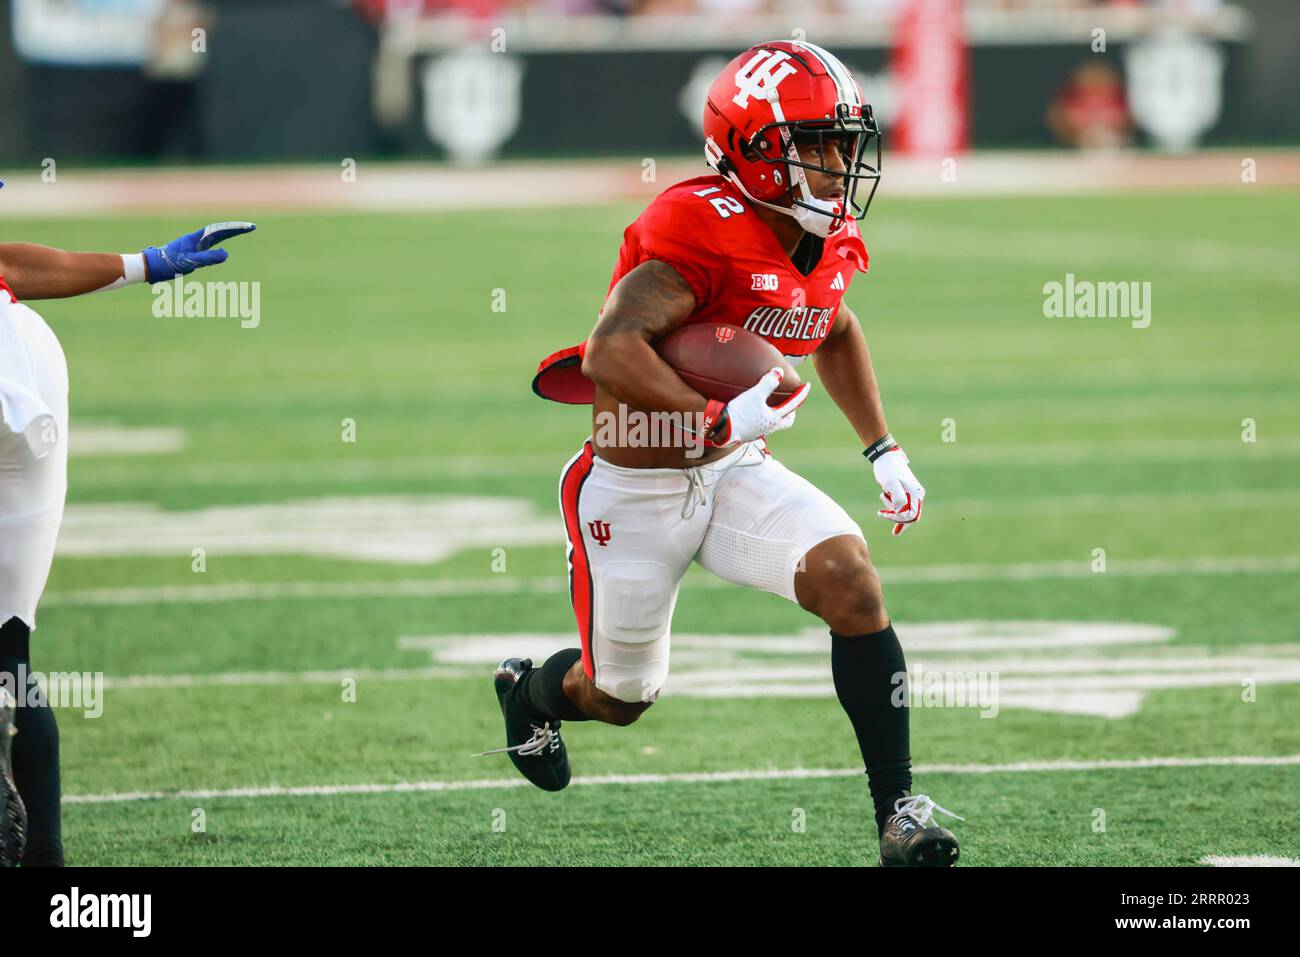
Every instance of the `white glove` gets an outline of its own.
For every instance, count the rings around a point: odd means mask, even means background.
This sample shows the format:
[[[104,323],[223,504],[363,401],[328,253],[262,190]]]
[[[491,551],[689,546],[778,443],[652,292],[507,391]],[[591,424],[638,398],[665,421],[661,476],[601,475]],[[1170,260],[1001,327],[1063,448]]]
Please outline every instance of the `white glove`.
[[[883,490],[880,498],[886,507],[877,511],[881,518],[894,523],[893,534],[897,537],[908,525],[920,520],[925,490],[910,469],[908,457],[900,448],[895,448],[878,456],[872,464],[876,480]]]
[[[811,389],[811,383],[806,383],[779,406],[769,406],[767,400],[781,382],[784,372],[778,367],[774,367],[765,374],[756,385],[738,395],[726,405],[726,424],[720,433],[709,440],[707,444],[720,447],[740,444],[788,428],[794,424],[796,410],[806,399]]]

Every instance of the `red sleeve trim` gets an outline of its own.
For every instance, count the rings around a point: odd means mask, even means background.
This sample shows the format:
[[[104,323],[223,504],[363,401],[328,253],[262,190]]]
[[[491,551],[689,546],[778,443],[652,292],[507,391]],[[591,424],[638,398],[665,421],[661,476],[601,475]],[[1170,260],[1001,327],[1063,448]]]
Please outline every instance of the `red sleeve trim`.
[[[16,295],[4,280],[3,276],[0,276],[0,290],[2,290],[9,295],[12,304],[17,304],[19,301]]]
[[[847,238],[839,245],[838,254],[842,259],[854,261],[857,272],[868,272],[869,256],[865,244],[859,236],[852,236]]]

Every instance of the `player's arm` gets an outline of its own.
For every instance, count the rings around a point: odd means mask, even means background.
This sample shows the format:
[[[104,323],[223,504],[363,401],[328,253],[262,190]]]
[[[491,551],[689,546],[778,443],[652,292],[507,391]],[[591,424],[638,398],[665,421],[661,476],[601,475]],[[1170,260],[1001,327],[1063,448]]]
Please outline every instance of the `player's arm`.
[[[708,445],[725,446],[747,441],[790,427],[811,386],[806,384],[778,406],[769,406],[766,401],[782,380],[779,368],[768,372],[752,387],[727,403],[708,399],[686,384],[650,345],[685,322],[696,310],[695,295],[687,281],[671,266],[658,260],[648,260],[627,273],[612,290],[584,351],[583,373],[620,402],[639,411],[679,413],[695,417]]]
[[[826,339],[813,354],[814,365],[825,389],[848,420],[862,442],[868,447],[889,432],[868,345],[856,316],[846,304],[841,304],[836,320]]]
[[[586,345],[582,373],[620,402],[639,410],[692,413],[704,413],[708,400],[685,383],[651,346],[651,342],[665,336],[683,323],[696,309],[695,297],[689,284],[672,266],[657,260],[647,260],[628,272],[611,291]]]
[[[894,523],[895,536],[920,518],[925,491],[910,469],[907,457],[890,435],[868,346],[856,315],[843,303],[831,332],[814,354],[814,364],[825,388],[855,430],[866,447],[865,455],[871,461],[876,479],[882,488],[881,500],[886,506],[878,511],[880,517]]]
[[[33,300],[71,297],[137,282],[161,282],[189,273],[198,268],[224,262],[228,257],[228,251],[214,247],[226,239],[256,229],[253,223],[230,222],[211,224],[160,247],[149,247],[140,253],[120,254],[71,252],[28,243],[0,243],[0,275],[18,298]]]
[[[28,243],[0,244],[0,275],[20,299],[34,300],[76,296],[110,286],[124,278],[125,269],[123,257],[117,254],[72,252]],[[140,270],[144,269],[141,256]]]

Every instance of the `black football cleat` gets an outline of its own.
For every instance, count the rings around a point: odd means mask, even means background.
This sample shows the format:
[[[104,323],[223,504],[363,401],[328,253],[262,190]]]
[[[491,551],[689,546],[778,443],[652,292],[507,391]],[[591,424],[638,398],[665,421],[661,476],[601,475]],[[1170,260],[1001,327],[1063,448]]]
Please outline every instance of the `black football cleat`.
[[[562,722],[557,720],[539,722],[526,712],[516,693],[518,681],[533,668],[531,659],[509,658],[500,663],[494,673],[494,686],[506,724],[507,747],[487,751],[480,754],[508,753],[515,766],[531,783],[546,791],[560,791],[570,783],[571,773],[566,748],[559,733]]]
[[[933,811],[937,810],[960,821],[964,819],[941,807],[926,795],[907,795],[895,802],[895,813],[889,817],[880,838],[880,866],[921,867],[950,867],[956,865],[959,855],[959,843],[952,832],[931,822]]]
[[[12,739],[17,732],[15,725],[16,701],[7,688],[0,688],[0,867],[15,867],[19,865],[25,845],[27,826],[26,810],[17,789],[12,773],[11,755]]]

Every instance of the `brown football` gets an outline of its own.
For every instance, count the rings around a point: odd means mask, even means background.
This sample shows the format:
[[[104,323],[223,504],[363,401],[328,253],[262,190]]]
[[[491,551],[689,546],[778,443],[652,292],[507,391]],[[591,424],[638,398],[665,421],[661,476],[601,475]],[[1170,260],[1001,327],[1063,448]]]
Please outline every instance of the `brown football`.
[[[800,388],[802,383],[795,369],[775,347],[759,336],[738,326],[710,323],[697,323],[681,327],[655,343],[656,351],[686,383],[707,398],[727,402],[756,384],[774,366],[783,369],[783,379],[768,401],[770,405],[778,405]]]

